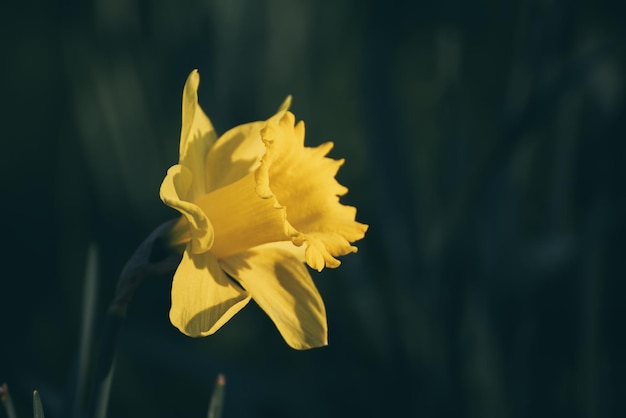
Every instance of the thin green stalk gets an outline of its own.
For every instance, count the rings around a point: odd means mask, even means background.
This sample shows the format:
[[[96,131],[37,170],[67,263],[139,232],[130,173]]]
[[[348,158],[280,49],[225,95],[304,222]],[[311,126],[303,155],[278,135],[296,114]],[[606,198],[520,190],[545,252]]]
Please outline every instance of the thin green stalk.
[[[94,417],[97,418],[105,418],[107,413],[108,407],[108,402],[110,395],[110,391],[115,367],[114,360],[111,367],[100,388],[100,392],[97,397],[97,402],[95,406]]]
[[[72,417],[76,418],[80,416],[85,400],[85,392],[91,361],[90,353],[92,352],[94,332],[93,333],[95,315],[97,306],[98,282],[98,249],[95,244],[91,244],[88,249],[85,269],[83,295],[82,319],[79,345],[78,360],[74,393]]]
[[[45,418],[43,408],[38,391],[36,389],[33,393],[33,410],[34,418]]]
[[[209,418],[221,418],[222,414],[224,396],[225,388],[225,379],[223,375],[219,374],[216,381],[216,385],[212,394],[207,416]]]
[[[114,370],[114,359],[120,330],[123,321],[125,317],[125,313],[109,309],[106,316],[100,342],[100,351],[93,377],[93,383],[87,411],[87,417],[92,418],[105,418],[107,410],[111,384]]]

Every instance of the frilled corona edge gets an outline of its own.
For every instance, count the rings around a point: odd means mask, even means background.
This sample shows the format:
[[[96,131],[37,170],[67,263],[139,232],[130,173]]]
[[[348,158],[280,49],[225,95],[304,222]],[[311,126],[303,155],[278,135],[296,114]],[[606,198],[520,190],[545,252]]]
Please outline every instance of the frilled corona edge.
[[[305,126],[302,121],[294,125],[295,117],[292,112],[286,111],[277,114],[268,120],[260,135],[267,149],[255,174],[258,197],[272,200],[275,208],[284,212],[284,231],[294,244],[306,246],[306,262],[312,268],[320,271],[325,267],[337,267],[341,263],[335,257],[358,251],[350,243],[363,238],[368,226],[355,221],[356,208],[343,205],[339,202],[339,197],[347,193],[348,189],[338,183],[334,177],[345,160],[335,160],[325,157],[334,145],[331,141],[314,148],[304,147]]]

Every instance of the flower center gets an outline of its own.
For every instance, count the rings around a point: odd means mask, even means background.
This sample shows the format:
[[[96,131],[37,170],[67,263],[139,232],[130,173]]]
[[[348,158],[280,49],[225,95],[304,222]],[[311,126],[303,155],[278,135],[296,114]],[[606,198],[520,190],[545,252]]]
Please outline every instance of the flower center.
[[[194,203],[200,207],[213,225],[215,237],[213,246],[209,251],[218,258],[227,257],[265,243],[289,240],[290,239],[285,230],[285,211],[278,207],[274,207],[274,200],[261,198],[256,192],[256,185],[253,172],[235,182],[199,197]]]

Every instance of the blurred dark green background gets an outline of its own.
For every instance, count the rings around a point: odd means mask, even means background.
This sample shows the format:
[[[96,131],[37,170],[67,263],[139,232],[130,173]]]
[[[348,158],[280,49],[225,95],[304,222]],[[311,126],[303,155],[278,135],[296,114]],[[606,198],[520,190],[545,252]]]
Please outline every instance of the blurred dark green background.
[[[299,353],[287,347],[270,321],[253,302],[213,337],[194,340],[181,335],[168,321],[170,279],[165,277],[145,283],[134,299],[121,336],[109,417],[203,417],[217,373],[227,376],[225,417],[341,417],[364,416],[453,417],[625,417],[625,333],[626,141],[624,87],[626,71],[626,8],[623,2],[582,0],[476,1],[220,1],[68,0],[22,2],[11,0],[0,6],[2,182],[3,270],[0,291],[0,381],[8,382],[21,418],[30,416],[32,389],[39,389],[48,418],[69,416],[67,399],[75,369],[81,319],[83,280],[89,245],[98,247],[100,284],[97,302],[99,317],[112,297],[117,275],[137,245],[158,224],[176,215],[158,199],[158,188],[168,167],[177,162],[182,88],[189,71],[197,67],[201,73],[200,102],[220,133],[242,122],[268,118],[288,93],[294,96],[293,112],[307,123],[307,144],[335,141],[332,157],[347,159],[338,177],[351,191],[342,201],[358,207],[358,219],[371,227],[357,254],[345,256],[341,268],[313,274],[327,305],[330,331],[329,347]]]

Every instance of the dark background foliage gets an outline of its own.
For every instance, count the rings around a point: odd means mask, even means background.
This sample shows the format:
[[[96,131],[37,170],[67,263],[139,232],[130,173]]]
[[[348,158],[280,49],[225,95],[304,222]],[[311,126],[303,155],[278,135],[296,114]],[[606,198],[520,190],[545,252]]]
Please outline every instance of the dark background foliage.
[[[149,280],[136,294],[121,335],[108,416],[203,417],[216,375],[222,371],[227,379],[225,417],[323,417],[372,416],[467,417],[623,417],[626,373],[624,327],[626,134],[624,112],[626,9],[622,2],[581,0],[479,1],[225,1],[61,0],[3,3],[0,14],[2,125],[2,278],[0,284],[0,382],[8,381],[20,416],[29,416],[32,389],[39,389],[48,418],[66,416],[76,365],[88,248],[97,248],[99,278],[98,317],[104,313],[125,260],[155,226],[176,215],[158,200],[158,187],[168,167],[177,162],[181,91],[187,75],[195,67],[201,72],[200,102],[220,133],[242,122],[267,118],[288,93],[294,96],[293,112],[307,123],[307,144],[335,141],[332,157],[347,159],[338,177],[351,191],[342,201],[359,207],[358,219],[371,225],[358,253],[344,257],[341,268],[313,274],[328,307],[330,346],[300,353],[288,348],[263,312],[252,303],[212,337],[193,340],[182,335],[168,323],[170,278]]]

